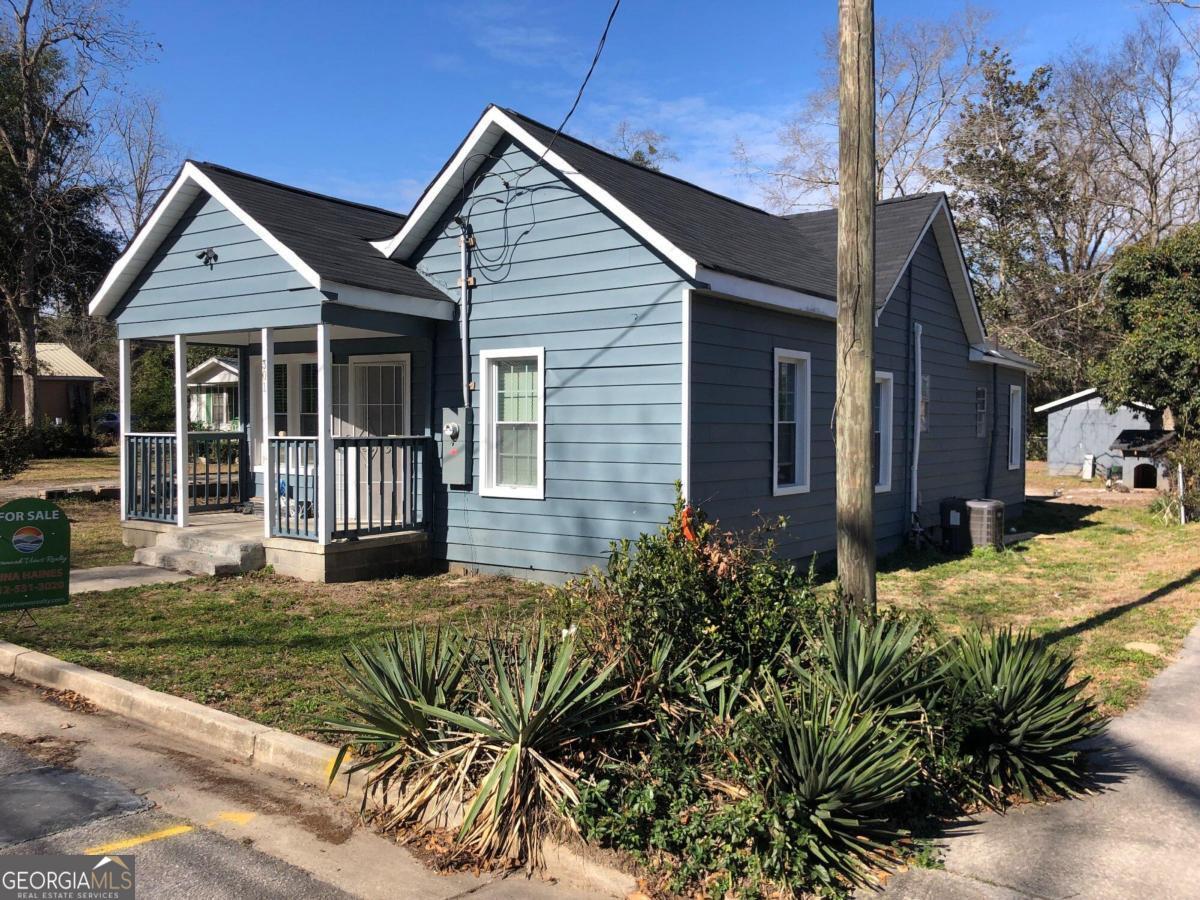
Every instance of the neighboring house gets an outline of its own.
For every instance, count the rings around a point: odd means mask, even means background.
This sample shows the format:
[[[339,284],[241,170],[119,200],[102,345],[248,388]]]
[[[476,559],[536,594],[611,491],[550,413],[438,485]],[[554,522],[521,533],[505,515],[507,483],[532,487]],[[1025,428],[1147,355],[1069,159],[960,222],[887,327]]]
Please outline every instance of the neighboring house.
[[[236,358],[211,357],[187,372],[189,421],[205,430],[226,431],[240,427],[239,410],[239,381],[238,362]]]
[[[619,159],[509,110],[490,106],[407,216],[307,192],[208,163],[188,162],[92,301],[91,311],[116,323],[126,370],[131,340],[236,345],[245,430],[235,433],[239,499],[263,498],[266,557],[279,571],[324,578],[355,577],[423,555],[443,564],[557,580],[605,562],[610,542],[654,529],[669,517],[677,488],[730,528],[752,528],[760,515],[789,517],[779,549],[799,561],[834,548],[835,218],[832,211],[780,217]],[[996,497],[1019,515],[1024,496],[1026,360],[991,343],[986,336],[945,196],[931,193],[879,204],[877,234],[877,538],[881,552],[899,545],[915,519],[933,526],[944,497]],[[200,507],[187,464],[196,454],[182,419],[176,433],[129,436],[124,445],[126,539],[144,544]]]
[[[1105,477],[1112,468],[1121,466],[1124,454],[1113,446],[1119,435],[1128,430],[1162,428],[1162,418],[1151,407],[1138,404],[1121,406],[1114,412],[1107,411],[1096,389],[1089,388],[1036,407],[1033,412],[1047,415],[1047,469],[1051,475],[1091,476]],[[1092,458],[1093,471],[1089,473],[1084,469],[1087,456]]]
[[[49,423],[66,425],[84,430],[91,428],[95,384],[103,380],[103,375],[63,343],[39,342],[37,346],[38,382],[38,402],[42,418]],[[18,417],[23,416],[25,407],[22,374],[15,370],[11,395],[14,412]]]

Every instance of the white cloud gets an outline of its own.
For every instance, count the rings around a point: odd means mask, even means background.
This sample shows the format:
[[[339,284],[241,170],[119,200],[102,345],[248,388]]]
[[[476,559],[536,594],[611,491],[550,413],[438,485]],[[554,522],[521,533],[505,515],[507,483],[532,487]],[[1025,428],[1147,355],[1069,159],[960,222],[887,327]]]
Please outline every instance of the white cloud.
[[[342,174],[325,172],[313,175],[305,180],[305,185],[311,190],[344,199],[367,204],[407,214],[426,185],[422,179],[404,177],[388,178],[357,178]]]

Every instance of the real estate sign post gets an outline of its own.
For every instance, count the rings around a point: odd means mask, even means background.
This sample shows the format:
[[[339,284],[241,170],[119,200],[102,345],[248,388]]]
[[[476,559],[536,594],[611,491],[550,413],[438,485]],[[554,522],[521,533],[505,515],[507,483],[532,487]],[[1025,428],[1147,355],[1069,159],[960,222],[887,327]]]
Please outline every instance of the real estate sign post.
[[[0,508],[0,611],[23,610],[66,604],[69,599],[70,538],[70,523],[64,512],[52,502],[30,498],[12,500]]]

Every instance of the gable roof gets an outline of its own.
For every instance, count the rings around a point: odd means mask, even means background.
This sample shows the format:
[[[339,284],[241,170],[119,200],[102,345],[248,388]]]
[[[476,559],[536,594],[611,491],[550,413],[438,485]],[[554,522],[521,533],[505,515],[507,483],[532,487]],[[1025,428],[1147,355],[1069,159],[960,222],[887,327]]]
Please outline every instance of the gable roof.
[[[197,365],[187,372],[187,379],[189,384],[199,384],[212,377],[230,378],[232,382],[236,382],[238,374],[238,362],[236,358],[212,356]]]
[[[837,210],[829,210],[786,216],[776,215],[608,153],[510,109],[490,106],[419,200],[403,226],[390,239],[375,243],[380,252],[394,258],[407,258],[487,158],[490,150],[507,134],[627,225],[685,276],[716,291],[742,296],[750,282],[782,290],[805,311],[835,316]],[[932,193],[879,202],[876,219],[876,309],[882,310],[925,233],[933,226],[970,343],[981,343],[986,336],[944,194]],[[716,276],[733,276],[733,283]]]
[[[112,312],[197,197],[207,193],[247,226],[317,290],[334,291],[341,285],[425,299],[446,300],[445,295],[401,261],[382,259],[370,242],[404,224],[405,215],[288,186],[211,163],[188,160],[108,275],[88,306],[90,315],[105,315]]]
[[[55,378],[99,381],[105,379],[102,374],[64,343],[52,342],[38,342],[36,346],[38,378]]]
[[[1049,412],[1095,398],[1100,398],[1099,391],[1094,388],[1087,388],[1077,392],[1048,402],[1034,408],[1035,413]],[[1145,411],[1154,411],[1152,406],[1145,404],[1134,402],[1126,405]]]

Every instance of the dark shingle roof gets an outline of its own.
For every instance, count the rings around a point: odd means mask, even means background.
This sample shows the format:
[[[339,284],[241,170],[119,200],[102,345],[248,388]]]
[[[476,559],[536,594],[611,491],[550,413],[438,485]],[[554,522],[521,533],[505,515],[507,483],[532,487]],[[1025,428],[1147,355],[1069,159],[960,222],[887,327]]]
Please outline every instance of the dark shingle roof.
[[[369,243],[393,235],[403,224],[407,216],[379,208],[326,196],[275,182],[208,162],[195,162],[197,166],[253,218],[324,278],[344,284],[425,298],[446,299],[444,295],[407,265],[385,257]]]
[[[598,183],[670,241],[705,267],[830,298],[836,297],[836,209],[782,217],[725,197],[665,173],[655,172],[605,152],[562,133],[555,138],[553,129],[508,108],[507,112],[546,145],[553,139],[553,150],[589,178]],[[939,192],[880,202],[877,207],[876,236],[876,305],[882,305],[905,264],[922,227],[943,197]]]
[[[1148,428],[1144,429],[1127,429],[1120,432],[1109,449],[1114,450],[1151,456],[1164,452],[1176,438],[1175,432],[1163,429]]]

